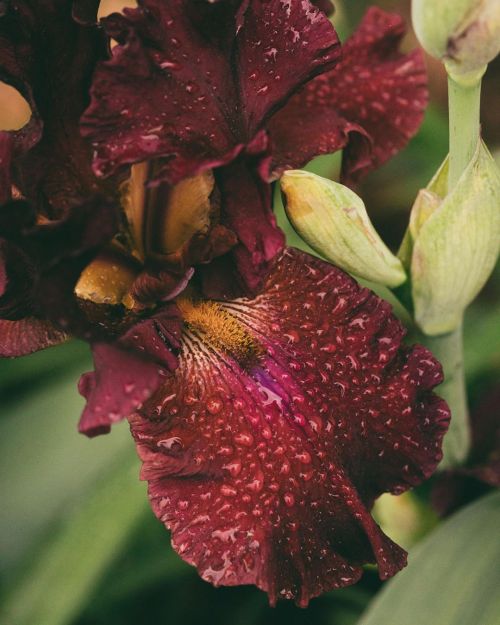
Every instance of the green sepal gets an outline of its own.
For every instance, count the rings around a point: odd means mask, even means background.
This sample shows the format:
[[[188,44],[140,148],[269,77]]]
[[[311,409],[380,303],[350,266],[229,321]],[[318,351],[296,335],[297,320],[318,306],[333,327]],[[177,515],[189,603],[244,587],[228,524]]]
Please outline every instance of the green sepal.
[[[500,177],[495,163],[484,143],[480,140],[472,159],[452,191],[447,195],[447,166],[445,162],[427,188],[427,195],[420,195],[413,212],[409,229],[410,242],[403,242],[400,257],[408,264],[408,249],[411,245],[411,269],[412,291],[416,322],[427,335],[438,335],[454,331],[460,324],[466,307],[474,300],[493,270],[500,250]]]

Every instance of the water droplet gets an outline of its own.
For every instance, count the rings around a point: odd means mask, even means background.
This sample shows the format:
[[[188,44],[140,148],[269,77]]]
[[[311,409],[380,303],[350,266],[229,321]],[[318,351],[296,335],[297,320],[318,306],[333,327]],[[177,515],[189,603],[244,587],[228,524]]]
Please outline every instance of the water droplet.
[[[223,484],[220,489],[221,494],[227,497],[233,497],[237,495],[237,490],[234,488],[226,484]]]
[[[254,442],[254,438],[253,437],[250,433],[242,432],[234,436],[234,441],[238,444],[248,447],[252,446]]]
[[[212,538],[218,539],[226,543],[230,542],[232,543],[236,542],[236,533],[239,528],[231,528],[226,530],[214,530],[211,534]]]
[[[232,477],[237,477],[240,473],[242,468],[242,464],[240,460],[235,460],[225,465],[223,465],[223,469],[224,469],[228,470]]]
[[[220,455],[225,456],[229,456],[233,455],[234,451],[234,450],[231,446],[227,445],[223,445],[218,449],[217,454]]]
[[[269,440],[272,438],[272,432],[270,428],[266,426],[265,426],[261,429],[261,433],[264,439]]]
[[[169,70],[172,71],[176,71],[180,69],[181,67],[179,64],[173,61],[167,60],[163,60],[159,65],[161,69]]]
[[[222,410],[223,403],[221,399],[217,397],[210,397],[212,398],[208,398],[206,405],[209,413],[214,415],[220,412],[221,408]]]
[[[276,60],[276,58],[278,50],[275,48],[271,48],[265,52],[265,56],[273,60]]]
[[[283,498],[286,505],[286,506],[291,507],[295,504],[295,499],[292,493],[285,493],[284,497]]]
[[[311,462],[311,455],[306,451],[304,451],[296,455],[296,459],[305,464],[310,464]]]
[[[253,481],[246,483],[246,489],[256,493],[260,492],[263,488],[264,484],[264,475],[262,471],[258,471],[255,475]]]
[[[281,467],[280,472],[282,474],[287,475],[290,473],[291,467],[290,463],[289,461],[285,459]]]
[[[295,423],[300,426],[303,427],[305,427],[307,423],[307,421],[303,414],[297,413],[295,413],[293,418]]]
[[[161,447],[169,451],[177,452],[183,450],[182,438],[175,436],[167,439],[158,440],[157,445],[159,447]]]

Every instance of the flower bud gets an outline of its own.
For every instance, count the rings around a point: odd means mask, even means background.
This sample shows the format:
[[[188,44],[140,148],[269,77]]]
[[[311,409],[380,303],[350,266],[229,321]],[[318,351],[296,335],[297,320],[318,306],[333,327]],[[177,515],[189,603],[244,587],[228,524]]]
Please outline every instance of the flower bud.
[[[405,264],[411,259],[412,291],[416,321],[427,335],[437,335],[453,331],[460,325],[465,309],[475,298],[484,285],[495,265],[500,249],[500,176],[495,163],[485,145],[480,140],[473,158],[452,191],[447,195],[448,164],[444,163],[425,191],[419,195],[413,208],[409,227],[399,254]]]
[[[413,25],[418,38],[424,49],[431,55],[445,62],[449,71],[455,75],[472,73],[480,71],[500,53],[500,2],[496,0],[412,0],[412,15]]]
[[[359,277],[393,288],[402,284],[407,278],[400,260],[393,255],[377,234],[367,214],[363,201],[350,189],[340,184],[304,171],[295,170],[284,173],[281,182],[281,187],[286,199],[285,210],[292,225],[299,235],[316,251],[328,260],[345,270]]]

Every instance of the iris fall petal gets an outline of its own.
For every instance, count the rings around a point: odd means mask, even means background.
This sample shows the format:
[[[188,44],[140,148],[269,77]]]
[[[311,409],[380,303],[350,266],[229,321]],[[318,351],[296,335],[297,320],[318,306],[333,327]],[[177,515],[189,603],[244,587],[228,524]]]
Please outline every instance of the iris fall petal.
[[[400,493],[429,476],[441,458],[441,441],[450,417],[446,404],[430,392],[442,379],[441,367],[424,347],[402,348],[403,329],[384,302],[335,267],[290,248],[279,258],[259,297],[220,303],[179,302],[185,323],[177,369],[130,420],[155,514],[171,529],[174,548],[187,562],[196,565],[203,578],[217,585],[255,584],[269,593],[272,604],[279,598],[293,598],[301,605],[326,590],[354,583],[362,575],[362,563],[377,562],[382,579],[391,576],[406,564],[405,552],[384,535],[368,513],[375,498],[385,491]]]

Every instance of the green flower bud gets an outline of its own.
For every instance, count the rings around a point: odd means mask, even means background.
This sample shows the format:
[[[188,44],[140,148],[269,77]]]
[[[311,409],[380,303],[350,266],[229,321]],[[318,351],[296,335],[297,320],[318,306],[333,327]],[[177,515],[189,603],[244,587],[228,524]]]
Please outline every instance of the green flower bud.
[[[412,0],[412,21],[417,36],[424,49],[431,55],[445,62],[450,73],[457,75],[484,71],[485,66],[500,53],[500,2],[496,0]]]
[[[434,176],[426,188],[419,191],[411,210],[409,224],[398,253],[400,259],[409,274],[411,271],[411,264],[414,244],[416,240],[421,227],[440,205],[447,192],[447,185],[449,169],[449,159],[447,157]]]
[[[340,184],[304,171],[295,170],[286,172],[281,179],[281,188],[285,196],[285,210],[292,225],[297,232],[311,247],[325,258],[343,269],[359,277],[393,288],[402,284],[407,278],[400,260],[390,252],[375,230],[367,214],[363,201],[350,189]]]
[[[495,163],[483,142],[479,141],[473,158],[452,191],[447,195],[448,161],[443,164],[427,188],[419,194],[413,208],[409,226],[399,253],[404,264],[411,267],[412,292],[416,321],[427,335],[438,335],[453,331],[460,325],[466,307],[474,300],[493,270],[500,251],[500,176]]]

